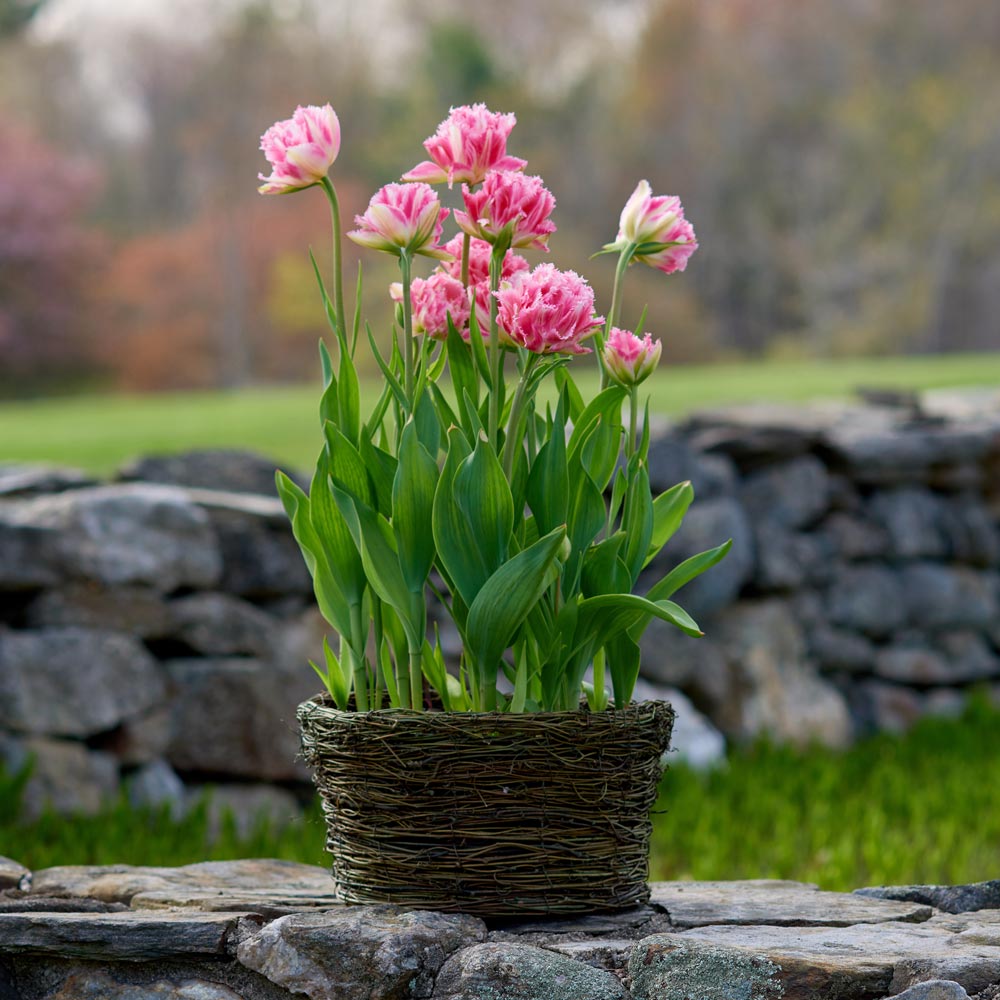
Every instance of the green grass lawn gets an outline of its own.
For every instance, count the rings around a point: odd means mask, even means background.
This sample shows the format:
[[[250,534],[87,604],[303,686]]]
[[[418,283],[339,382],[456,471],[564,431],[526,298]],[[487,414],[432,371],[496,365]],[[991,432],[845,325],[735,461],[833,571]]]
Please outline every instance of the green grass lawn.
[[[318,386],[311,384],[296,387],[254,388],[230,392],[192,393],[136,397],[100,395],[0,404],[0,461],[40,461],[69,464],[103,475],[137,454],[166,453],[205,447],[251,448],[291,467],[312,468],[320,442],[317,424]],[[664,368],[646,383],[654,412],[680,414],[717,405],[755,400],[798,401],[820,397],[844,397],[860,386],[923,388],[1000,384],[1000,354],[787,362],[758,362],[712,366]],[[594,392],[593,367],[581,360],[579,381],[585,394]],[[374,381],[368,384],[366,398],[373,400],[379,386]]]
[[[868,884],[925,882],[955,883],[996,878],[1000,853],[1000,712],[982,701],[973,705],[962,720],[924,720],[904,736],[879,735],[840,753],[819,749],[803,751],[759,745],[732,752],[726,767],[704,775],[676,765],[665,776],[654,826],[651,865],[652,879],[726,879],[772,877],[814,881],[824,888],[845,890]],[[26,825],[18,822],[11,811],[0,810],[0,841],[6,854],[33,868],[62,864],[119,863],[169,865],[237,857],[277,857],[325,865],[323,824],[317,806],[302,821],[277,834],[263,828],[240,840],[230,828],[209,844],[204,808],[178,824],[161,813],[133,812],[123,803],[103,816],[71,820],[50,816]],[[13,781],[0,782],[0,803],[16,799]]]

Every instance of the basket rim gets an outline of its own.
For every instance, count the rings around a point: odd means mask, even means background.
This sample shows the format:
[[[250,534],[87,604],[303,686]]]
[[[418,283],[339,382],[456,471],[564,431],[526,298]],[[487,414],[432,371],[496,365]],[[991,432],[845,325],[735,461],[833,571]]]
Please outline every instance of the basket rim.
[[[629,702],[624,708],[611,707],[598,711],[592,711],[583,700],[579,709],[571,710],[514,713],[495,711],[490,712],[458,711],[438,709],[420,710],[392,707],[364,711],[342,710],[333,705],[328,693],[320,692],[297,705],[297,716],[320,714],[328,718],[359,723],[367,719],[411,723],[465,719],[471,722],[488,722],[492,724],[529,724],[533,721],[580,719],[611,722],[631,720],[648,715],[654,715],[665,710],[676,717],[672,703],[662,699]]]

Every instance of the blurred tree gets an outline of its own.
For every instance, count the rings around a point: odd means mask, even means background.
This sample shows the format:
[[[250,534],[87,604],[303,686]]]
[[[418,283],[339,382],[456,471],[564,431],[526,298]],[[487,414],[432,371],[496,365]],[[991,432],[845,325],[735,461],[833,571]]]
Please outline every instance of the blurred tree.
[[[82,163],[69,159],[19,127],[0,119],[0,345],[0,392],[6,394],[29,392],[40,383],[77,381],[93,367],[89,334],[93,333],[92,287],[101,266],[104,242],[84,221],[84,214],[95,189],[95,174]]]

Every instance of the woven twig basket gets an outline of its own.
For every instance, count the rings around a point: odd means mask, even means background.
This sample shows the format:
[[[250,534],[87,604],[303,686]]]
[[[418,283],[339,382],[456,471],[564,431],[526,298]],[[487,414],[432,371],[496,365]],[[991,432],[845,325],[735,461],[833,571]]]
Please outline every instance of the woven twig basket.
[[[627,908],[646,901],[651,812],[662,771],[661,756],[668,747],[675,712],[664,702],[637,703],[621,710],[515,714],[376,711],[363,713],[339,711],[319,696],[298,706],[304,758],[313,770],[326,818],[336,892],[346,902],[388,902],[414,907],[488,915],[507,915],[599,912]]]

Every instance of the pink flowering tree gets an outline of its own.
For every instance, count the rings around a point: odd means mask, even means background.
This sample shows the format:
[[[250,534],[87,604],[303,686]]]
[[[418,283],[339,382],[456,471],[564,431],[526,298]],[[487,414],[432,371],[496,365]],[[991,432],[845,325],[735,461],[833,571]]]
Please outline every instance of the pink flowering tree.
[[[513,711],[576,709],[583,694],[594,711],[628,704],[638,672],[639,636],[654,617],[697,637],[701,629],[672,598],[677,589],[724,557],[728,543],[691,558],[638,595],[639,576],[678,527],[693,496],[689,482],[653,496],[648,475],[649,420],[638,426],[638,389],[659,363],[663,346],[638,324],[636,333],[619,327],[625,272],[637,260],[668,274],[683,270],[697,243],[677,198],[654,197],[643,180],[621,214],[618,239],[604,250],[620,254],[611,307],[603,316],[584,277],[545,261],[533,266],[521,252],[548,252],[556,200],[541,178],[522,172],[527,163],[506,152],[515,117],[476,106],[455,108],[424,145],[430,158],[377,192],[347,237],[367,248],[397,257],[401,280],[389,290],[397,308],[391,349],[383,353],[366,325],[367,339],[384,378],[380,395],[362,410],[354,361],[362,324],[357,304],[348,323],[340,266],[340,217],[330,170],[340,150],[340,126],[331,108],[304,108],[267,132],[261,145],[273,169],[260,190],[271,195],[322,186],[330,203],[335,243],[332,296],[317,270],[322,299],[336,339],[337,361],[322,347],[324,444],[308,494],[279,472],[277,485],[313,580],[318,603],[340,644],[325,643],[318,674],[338,707],[425,709],[431,695],[444,710]],[[463,642],[457,673],[448,671],[437,635],[427,632],[430,595],[447,610]],[[593,354],[602,372],[602,391],[585,403],[570,369]],[[431,184],[462,182],[462,208],[453,212],[458,233],[443,243],[447,215]],[[555,380],[556,400],[542,411],[536,393],[546,379]],[[435,263],[427,277],[412,274],[420,257]],[[514,694],[498,691],[499,674],[506,674]]]

